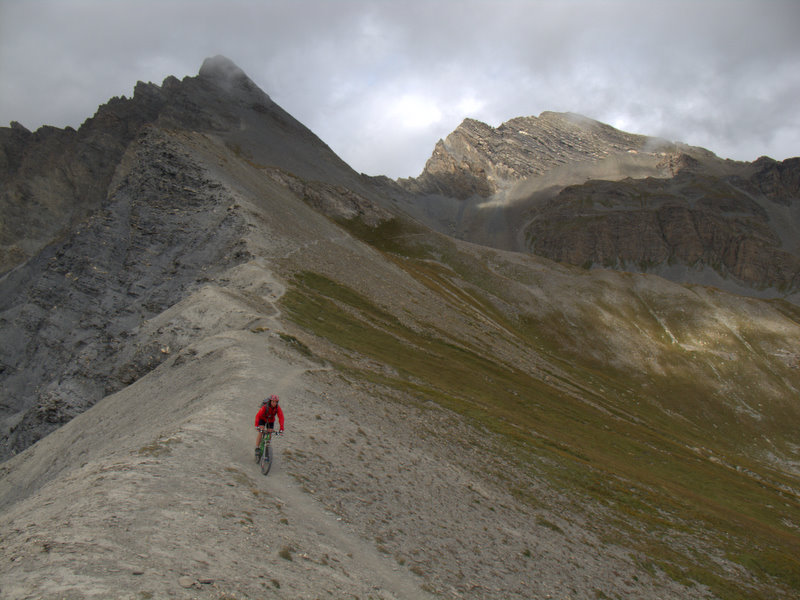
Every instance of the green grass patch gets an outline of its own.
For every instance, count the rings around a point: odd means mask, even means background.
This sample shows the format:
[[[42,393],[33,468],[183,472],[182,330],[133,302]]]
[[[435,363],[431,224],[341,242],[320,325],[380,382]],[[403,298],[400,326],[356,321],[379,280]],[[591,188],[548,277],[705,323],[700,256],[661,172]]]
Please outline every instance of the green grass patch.
[[[308,346],[299,340],[295,337],[291,335],[283,333],[278,333],[281,340],[299,352],[303,355],[310,358],[313,357],[313,353]]]

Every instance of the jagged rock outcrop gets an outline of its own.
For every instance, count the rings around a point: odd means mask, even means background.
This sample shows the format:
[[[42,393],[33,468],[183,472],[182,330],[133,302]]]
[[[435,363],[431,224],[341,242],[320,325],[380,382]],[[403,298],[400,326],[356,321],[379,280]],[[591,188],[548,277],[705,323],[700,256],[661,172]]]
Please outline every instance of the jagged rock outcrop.
[[[690,149],[660,139],[623,132],[610,126],[579,115],[567,113],[544,112],[538,117],[521,117],[510,120],[495,128],[473,119],[466,119],[445,139],[438,142],[419,178],[399,180],[402,185],[414,193],[440,195],[463,199],[475,196],[486,198],[525,179],[541,175],[559,166],[599,162],[615,157],[630,158],[646,158],[652,169],[671,175],[680,167],[672,156],[689,151],[699,153],[701,149]]]
[[[0,273],[5,272],[27,259],[101,205],[114,172],[125,150],[142,126],[156,118],[165,101],[159,87],[139,83],[132,99],[114,98],[104,105],[76,131],[71,128],[61,129],[45,126],[32,133],[18,127],[0,128],[0,210],[3,216],[0,226]]]
[[[752,164],[756,171],[749,180],[750,184],[772,201],[789,206],[796,203],[800,197],[800,158],[792,158],[779,162],[767,157],[761,157]],[[745,180],[740,183],[745,185],[749,182]]]

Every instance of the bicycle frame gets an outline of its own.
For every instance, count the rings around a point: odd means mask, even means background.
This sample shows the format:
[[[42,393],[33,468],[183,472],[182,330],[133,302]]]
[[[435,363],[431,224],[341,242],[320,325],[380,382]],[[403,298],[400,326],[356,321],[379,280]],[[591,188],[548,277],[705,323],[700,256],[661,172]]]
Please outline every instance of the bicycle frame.
[[[262,438],[260,446],[261,454],[259,462],[260,468],[263,475],[267,475],[268,474],[273,462],[273,456],[272,449],[270,444],[272,436],[277,434],[274,430],[268,431],[266,427],[259,428],[262,433]]]

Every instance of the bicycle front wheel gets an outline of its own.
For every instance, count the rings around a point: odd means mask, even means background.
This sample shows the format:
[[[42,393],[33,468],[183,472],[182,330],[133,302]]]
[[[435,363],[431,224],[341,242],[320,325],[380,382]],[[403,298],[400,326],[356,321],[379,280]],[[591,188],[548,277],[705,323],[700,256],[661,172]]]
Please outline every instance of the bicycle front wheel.
[[[264,451],[260,462],[260,466],[262,474],[266,476],[269,472],[271,468],[273,460],[273,455],[271,445],[267,445]]]

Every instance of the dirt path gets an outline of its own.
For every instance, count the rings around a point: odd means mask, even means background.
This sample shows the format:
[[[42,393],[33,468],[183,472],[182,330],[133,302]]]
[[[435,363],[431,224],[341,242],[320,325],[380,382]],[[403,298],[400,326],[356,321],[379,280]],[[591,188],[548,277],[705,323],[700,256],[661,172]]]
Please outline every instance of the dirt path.
[[[63,598],[148,597],[221,597],[220,593],[254,597],[317,598],[323,590],[336,597],[355,596],[389,599],[426,597],[417,578],[386,558],[347,524],[321,504],[286,470],[282,454],[303,446],[304,411],[294,409],[310,393],[302,388],[302,374],[310,367],[286,362],[274,353],[263,353],[263,340],[258,335],[224,334],[197,347],[196,364],[184,366],[184,373],[154,374],[128,390],[127,394],[153,398],[140,414],[142,422],[130,424],[137,435],[124,439],[115,449],[91,455],[81,469],[68,471],[4,513],[0,527],[10,533],[4,537],[0,590],[7,599],[38,595]],[[251,424],[260,398],[267,385],[285,399],[288,431],[276,446],[278,461],[270,476],[263,478],[252,459],[253,429]],[[101,422],[131,398],[117,395],[87,414],[71,428],[88,427],[102,436]],[[199,398],[181,391],[187,381],[204,377],[225,384],[210,384]],[[56,439],[40,448],[44,452],[60,441]],[[174,418],[188,405],[195,405],[180,418]],[[272,385],[272,373],[282,373]],[[158,401],[170,397],[170,407]],[[43,568],[50,576],[42,582]]]
[[[288,473],[282,454],[282,447],[294,448],[302,447],[302,437],[309,428],[307,421],[310,415],[305,411],[297,409],[298,400],[304,396],[302,377],[306,372],[324,370],[315,365],[291,366],[285,370],[268,390],[262,390],[264,396],[274,393],[280,397],[286,413],[287,423],[286,434],[275,442],[276,461],[268,476],[261,479],[256,475],[257,487],[273,497],[275,503],[281,507],[282,519],[292,523],[302,523],[305,530],[301,538],[314,547],[317,553],[323,548],[323,561],[330,561],[330,565],[339,567],[343,573],[352,575],[354,570],[367,575],[372,584],[370,592],[384,598],[427,598],[432,597],[420,588],[418,579],[414,579],[395,562],[378,552],[373,544],[367,543],[339,516],[327,509],[311,495],[307,489]],[[252,452],[251,446],[246,446],[242,459],[247,462]],[[307,552],[302,552],[303,560],[312,560]],[[291,543],[284,548],[290,549],[301,545]],[[247,434],[253,438],[253,431],[251,426]],[[255,413],[255,408],[250,420],[245,422],[250,423]]]

